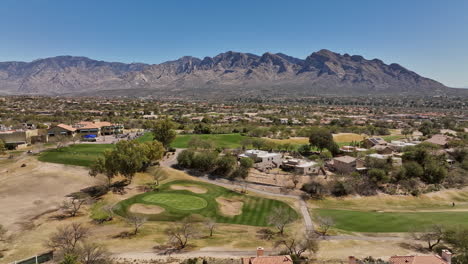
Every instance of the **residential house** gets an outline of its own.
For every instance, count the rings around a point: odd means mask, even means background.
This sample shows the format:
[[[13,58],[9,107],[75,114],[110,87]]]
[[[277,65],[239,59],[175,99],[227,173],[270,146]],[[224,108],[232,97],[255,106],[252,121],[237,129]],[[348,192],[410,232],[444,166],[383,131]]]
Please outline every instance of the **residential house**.
[[[76,124],[75,125],[76,130],[80,135],[81,136],[90,135],[99,136],[104,135],[108,135],[121,134],[123,130],[123,125],[119,124],[113,124],[109,122],[89,121],[83,121]]]
[[[451,264],[452,258],[452,253],[445,249],[441,251],[441,256],[437,255],[414,256],[394,256],[390,257],[389,262],[391,264]]]
[[[413,256],[415,255],[409,256],[392,256],[388,261],[389,264],[452,264],[452,253],[445,249],[441,251],[441,255],[425,255]],[[360,264],[365,263],[357,259],[353,256],[348,257],[348,264]]]
[[[439,134],[435,134],[437,135],[434,135],[430,138],[424,141],[425,142],[427,142],[435,144],[440,146],[444,148],[448,148],[448,144],[452,137],[445,135]]]
[[[382,154],[389,155],[393,153],[394,149],[391,147],[387,145],[376,145],[372,147],[371,148],[371,149],[376,151],[378,154]]]
[[[258,247],[257,250],[257,255],[256,257],[252,257],[242,258],[242,264],[292,264],[293,262],[291,256],[287,255],[271,256],[264,256],[264,250],[262,247]]]
[[[366,148],[370,148],[377,145],[387,145],[387,143],[383,138],[379,137],[372,137],[364,139],[363,144]]]
[[[48,136],[50,137],[59,136],[57,135],[68,136],[74,136],[76,133],[76,128],[73,127],[68,125],[63,124],[59,124],[48,129]]]
[[[339,173],[343,173],[344,174],[353,172],[359,170],[365,170],[364,161],[350,156],[340,156],[342,157],[337,157],[333,158],[329,164],[330,167],[334,170]]]
[[[34,144],[39,142],[44,143],[48,142],[48,138],[46,134],[45,134],[43,130],[35,129],[20,129],[18,130],[10,130],[0,131],[0,139],[9,147],[16,149],[25,147],[29,144]]]
[[[245,158],[249,158],[253,159],[255,163],[255,167],[263,169],[268,169],[275,168],[279,167],[282,161],[282,155],[278,153],[271,153],[266,151],[258,150],[248,150],[238,156],[241,158],[243,157]]]
[[[287,159],[282,162],[281,167],[283,169],[287,171],[294,171],[294,173],[301,175],[318,175],[322,172],[325,176],[325,171],[321,168],[317,162],[312,161],[308,161],[301,159]]]

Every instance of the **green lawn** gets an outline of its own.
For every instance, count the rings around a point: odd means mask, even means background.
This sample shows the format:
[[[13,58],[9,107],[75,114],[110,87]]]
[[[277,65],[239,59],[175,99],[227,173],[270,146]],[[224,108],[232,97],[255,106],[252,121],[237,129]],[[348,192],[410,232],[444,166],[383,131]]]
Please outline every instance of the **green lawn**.
[[[147,195],[141,199],[151,204],[162,204],[175,209],[182,210],[196,210],[205,208],[208,204],[206,200],[200,197],[192,195],[188,195],[177,193],[153,193],[155,194]]]
[[[188,148],[188,143],[192,137],[197,137],[206,140],[212,140],[216,147],[227,148],[237,148],[241,146],[241,141],[247,137],[243,136],[239,134],[184,134],[182,135],[178,135],[171,145],[172,147],[177,148]]]
[[[141,143],[151,141],[153,140],[153,136],[151,132],[147,132],[142,136],[137,138],[136,140]]]
[[[362,232],[402,232],[421,231],[426,227],[435,224],[439,224],[447,226],[453,226],[462,225],[468,228],[468,212],[372,212],[344,210],[324,209],[313,209],[313,215],[318,215],[324,217],[330,217],[334,219],[335,223],[335,228],[347,231]]]
[[[108,149],[111,149],[115,146],[111,144],[76,144],[72,145],[58,149],[52,149],[41,153],[38,159],[44,162],[48,162],[64,164],[69,165],[86,166],[90,166],[94,160],[101,156],[104,151]]]
[[[281,201],[247,195],[243,195],[228,189],[208,183],[185,180],[176,180],[160,186],[159,191],[143,193],[132,197],[117,204],[114,210],[118,215],[124,216],[128,214],[131,205],[137,203],[152,205],[163,207],[166,210],[160,214],[146,215],[149,220],[160,221],[173,221],[182,219],[190,215],[199,215],[216,220],[219,223],[226,223],[257,226],[268,226],[267,218],[273,208],[280,207],[285,207],[297,218],[297,213],[288,205]],[[218,197],[224,197],[237,200],[243,202],[242,214],[234,216],[228,216],[222,215],[215,199]],[[186,190],[175,190],[171,189],[171,185],[195,186],[206,190],[206,193],[196,193]]]
[[[385,141],[390,142],[394,140],[398,140],[406,138],[402,135],[389,135],[387,136],[382,136],[382,137]]]

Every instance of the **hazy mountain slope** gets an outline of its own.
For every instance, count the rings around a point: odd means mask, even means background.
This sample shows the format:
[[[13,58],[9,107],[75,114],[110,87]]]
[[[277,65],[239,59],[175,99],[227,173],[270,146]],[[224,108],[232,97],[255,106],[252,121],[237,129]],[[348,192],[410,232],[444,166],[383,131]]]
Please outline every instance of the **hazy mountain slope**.
[[[82,57],[63,56],[37,60],[29,63],[23,62],[0,62],[0,91],[4,93],[47,94],[87,94],[143,96],[149,95],[185,97],[206,97],[279,96],[302,96],[322,94],[354,95],[359,94],[394,94],[398,93],[409,94],[440,94],[454,91],[440,83],[421,76],[397,64],[388,65],[377,59],[367,60],[360,56],[341,55],[327,50],[321,50],[310,55],[304,60],[281,54],[266,53],[261,56],[252,54],[229,51],[213,57],[206,57],[202,59],[186,56],[174,61],[151,65],[135,63],[131,64],[97,61]]]

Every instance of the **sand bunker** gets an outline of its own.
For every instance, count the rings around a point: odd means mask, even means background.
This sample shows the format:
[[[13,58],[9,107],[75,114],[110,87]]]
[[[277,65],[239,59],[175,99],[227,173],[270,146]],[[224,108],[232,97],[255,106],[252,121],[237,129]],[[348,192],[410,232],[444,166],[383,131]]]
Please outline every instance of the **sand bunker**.
[[[178,185],[175,184],[170,186],[170,188],[174,190],[184,190],[191,191],[191,192],[200,194],[205,193],[208,191],[204,188],[196,186],[190,186]]]
[[[219,197],[215,199],[218,202],[221,213],[225,215],[230,216],[241,215],[242,211],[243,202],[223,197]]]
[[[154,205],[138,204],[134,204],[130,207],[129,211],[133,213],[146,214],[158,214],[164,211],[165,209],[161,207]]]

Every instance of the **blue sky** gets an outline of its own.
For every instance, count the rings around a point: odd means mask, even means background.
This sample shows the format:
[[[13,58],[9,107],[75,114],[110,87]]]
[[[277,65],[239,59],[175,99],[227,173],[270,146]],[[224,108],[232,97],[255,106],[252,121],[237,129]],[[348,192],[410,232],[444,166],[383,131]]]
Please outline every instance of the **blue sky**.
[[[188,55],[199,57],[212,56],[230,50],[260,54],[267,52],[281,52],[301,58],[324,48],[341,53],[358,54],[370,59],[378,58],[387,63],[398,63],[424,76],[435,79],[453,87],[468,87],[468,0],[395,0],[387,1],[373,0],[259,1],[228,0],[205,1],[201,0],[183,1],[172,0],[158,1],[81,0],[77,1],[53,0],[2,0],[0,4],[0,61],[20,60],[29,61],[39,58],[61,55],[77,55],[110,61],[158,63]]]

